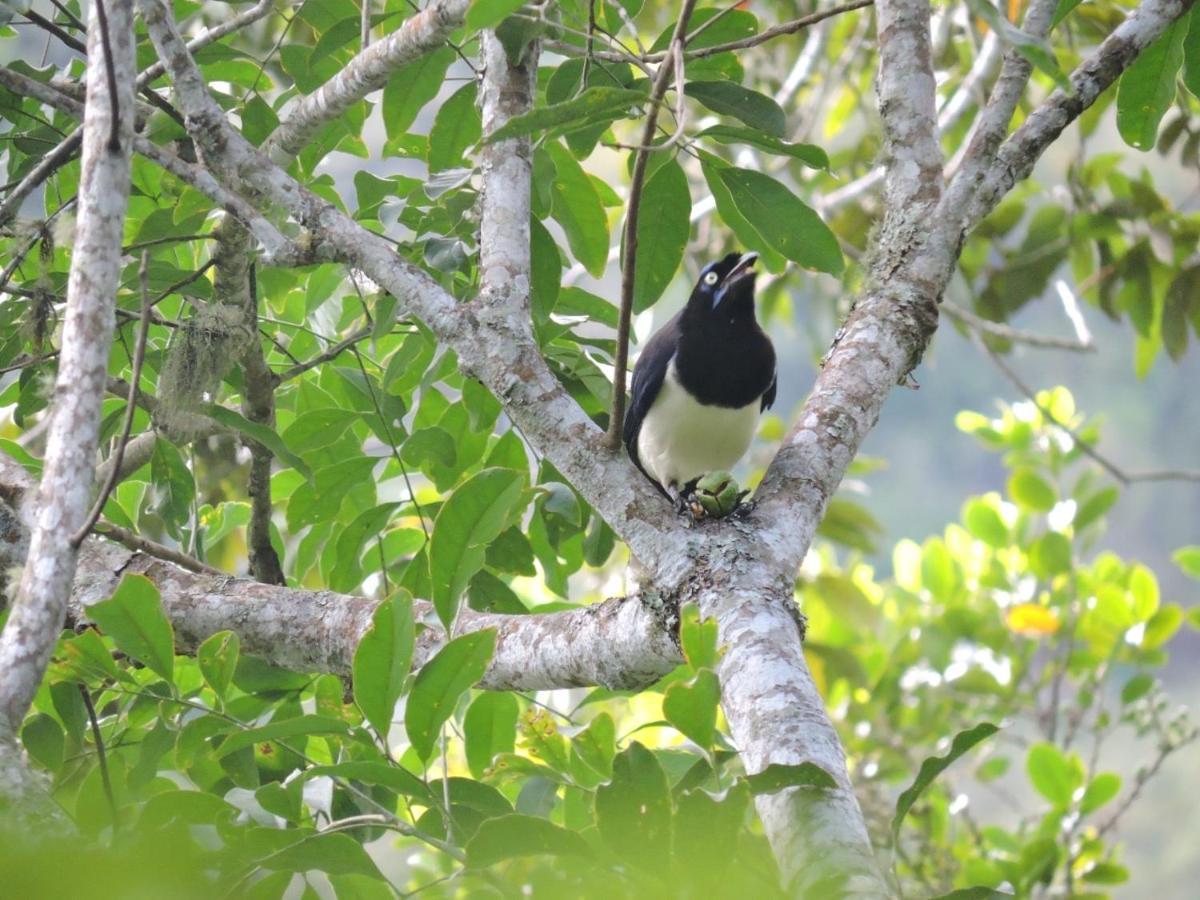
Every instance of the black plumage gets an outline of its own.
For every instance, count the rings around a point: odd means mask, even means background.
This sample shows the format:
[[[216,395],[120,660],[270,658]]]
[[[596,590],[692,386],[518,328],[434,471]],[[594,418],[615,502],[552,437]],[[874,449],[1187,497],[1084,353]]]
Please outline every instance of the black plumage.
[[[633,461],[666,495],[676,500],[689,483],[707,472],[730,468],[744,453],[752,439],[759,413],[773,404],[776,391],[776,369],[773,345],[756,321],[754,299],[756,254],[731,254],[704,269],[684,309],[653,335],[637,360],[632,379],[632,395],[623,431],[625,445]]]

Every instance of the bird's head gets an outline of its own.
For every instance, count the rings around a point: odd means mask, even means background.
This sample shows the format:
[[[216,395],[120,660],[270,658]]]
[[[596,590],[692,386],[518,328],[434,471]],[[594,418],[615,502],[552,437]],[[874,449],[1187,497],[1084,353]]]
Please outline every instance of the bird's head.
[[[731,253],[720,260],[709,264],[702,271],[689,300],[689,307],[695,314],[727,316],[739,311],[752,313],[756,274],[753,268],[759,254],[751,252],[743,254]]]

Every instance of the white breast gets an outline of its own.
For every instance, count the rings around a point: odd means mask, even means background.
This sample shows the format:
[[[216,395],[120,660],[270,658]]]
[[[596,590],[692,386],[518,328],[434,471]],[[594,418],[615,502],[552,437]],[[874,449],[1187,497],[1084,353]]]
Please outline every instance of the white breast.
[[[741,408],[731,408],[701,405],[680,386],[673,360],[658,395],[643,421],[638,438],[638,456],[644,468],[662,485],[680,487],[708,472],[730,469],[745,453],[752,441],[760,414],[760,398]]]

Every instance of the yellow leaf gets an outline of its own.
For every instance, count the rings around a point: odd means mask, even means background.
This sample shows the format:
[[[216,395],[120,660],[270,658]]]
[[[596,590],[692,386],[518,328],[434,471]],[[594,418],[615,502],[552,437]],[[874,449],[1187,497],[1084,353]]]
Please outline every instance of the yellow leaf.
[[[1056,614],[1042,605],[1034,603],[1024,603],[1011,608],[1008,612],[1006,618],[1007,625],[1013,632],[1027,636],[1040,636],[1051,635],[1057,632],[1060,623]]]

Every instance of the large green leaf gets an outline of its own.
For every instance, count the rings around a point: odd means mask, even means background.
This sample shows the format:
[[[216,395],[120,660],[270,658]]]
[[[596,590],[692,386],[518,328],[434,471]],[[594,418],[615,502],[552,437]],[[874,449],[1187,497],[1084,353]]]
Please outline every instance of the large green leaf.
[[[307,479],[311,479],[313,473],[299,456],[288,448],[278,434],[270,426],[252,422],[237,412],[214,404],[202,407],[202,412],[219,423],[240,433],[256,441],[268,449],[281,461],[293,467]]]
[[[496,636],[494,631],[486,630],[464,635],[449,642],[421,669],[413,683],[406,705],[405,724],[412,746],[422,760],[429,761],[441,728],[453,713],[459,698],[483,677],[494,651]]]
[[[598,86],[589,88],[578,96],[562,102],[536,108],[527,113],[512,118],[488,137],[488,141],[492,142],[526,135],[569,123],[612,120],[623,114],[633,106],[646,101],[646,94],[642,91],[611,87]]]
[[[442,47],[403,66],[393,72],[384,89],[381,109],[388,139],[393,141],[407,132],[423,107],[435,98],[444,84],[447,70],[456,57],[450,47]]]
[[[352,668],[354,697],[363,714],[380,735],[387,738],[395,706],[400,697],[411,666],[415,635],[411,595],[401,587],[377,607],[372,617],[372,625],[361,638],[354,654]]]
[[[675,728],[702,748],[706,750],[711,746],[715,730],[717,708],[720,698],[720,688],[716,674],[711,669],[701,669],[690,682],[675,682],[668,688],[662,703],[663,715]]]
[[[518,10],[524,4],[525,0],[472,0],[465,18],[465,25],[467,29],[475,31],[494,28],[506,18]]]
[[[513,814],[485,820],[466,846],[467,864],[470,868],[484,868],[507,859],[535,855],[555,855],[590,856],[591,852],[588,845],[578,833],[555,825],[543,818],[526,815]]]
[[[788,261],[773,248],[739,211],[728,188],[721,177],[721,172],[729,167],[728,163],[716,156],[701,150],[699,154],[701,161],[701,169],[714,200],[718,214],[723,222],[734,234],[741,245],[748,249],[759,252],[763,266],[770,272],[782,272]]]
[[[557,171],[552,190],[551,216],[562,226],[572,253],[594,277],[601,277],[606,266],[609,244],[609,228],[603,205],[595,186],[569,151],[557,142],[551,142],[545,147]]]
[[[651,872],[661,871],[664,860],[669,857],[671,846],[672,805],[666,775],[654,753],[639,743],[633,742],[614,759],[612,781],[596,790],[595,799],[596,824],[604,840],[622,859]]]
[[[524,484],[522,473],[507,469],[489,468],[478,473],[457,488],[442,506],[435,521],[430,546],[430,574],[433,586],[432,599],[439,616],[447,627],[452,623],[462,594],[471,579],[484,563],[487,546],[509,525],[522,499]]]
[[[645,185],[642,195],[637,231],[638,248],[633,293],[634,312],[640,312],[650,307],[662,294],[673,278],[682,260],[690,231],[691,198],[686,175],[676,161],[669,160],[657,169]]]
[[[469,767],[473,776],[480,779],[497,754],[514,752],[517,718],[519,714],[519,705],[514,694],[510,692],[481,692],[470,705],[464,718],[465,750]]]
[[[793,194],[786,186],[767,175],[753,170],[730,167],[719,170],[719,175],[739,212],[774,250],[805,267],[840,276],[844,266],[842,254],[835,235],[814,211]]]
[[[150,579],[140,575],[125,575],[111,598],[88,606],[87,614],[114,642],[118,649],[141,662],[168,681],[172,681],[174,669],[174,649],[173,630],[163,610],[158,589]]]
[[[939,775],[958,759],[982,741],[994,734],[1000,729],[993,724],[985,722],[956,734],[949,750],[944,756],[930,757],[924,760],[913,783],[899,796],[891,825],[893,835],[897,837],[904,819],[918,798]]]
[[[222,631],[212,635],[202,643],[196,652],[196,659],[204,680],[219,698],[224,701],[235,674],[240,655],[240,639],[237,634],[231,631]]]
[[[774,137],[759,130],[726,124],[720,124],[708,128],[698,134],[699,138],[709,138],[724,144],[744,143],[773,154],[794,158],[811,167],[826,170],[829,166],[828,156],[823,149],[813,144],[791,143]]]
[[[439,108],[429,134],[427,161],[431,174],[462,165],[465,151],[479,140],[482,130],[480,114],[476,104],[477,86],[472,80],[457,91]]]
[[[1148,151],[1154,147],[1160,121],[1172,104],[1176,93],[1176,81],[1184,56],[1184,41],[1188,31],[1188,17],[1176,21],[1155,41],[1143,50],[1121,76],[1117,97],[1117,123],[1120,134],[1127,144],[1139,150]]]
[[[761,131],[774,138],[782,138],[786,130],[786,117],[781,107],[770,97],[728,81],[691,81],[685,85],[686,94],[718,114],[736,118],[751,128]]]

